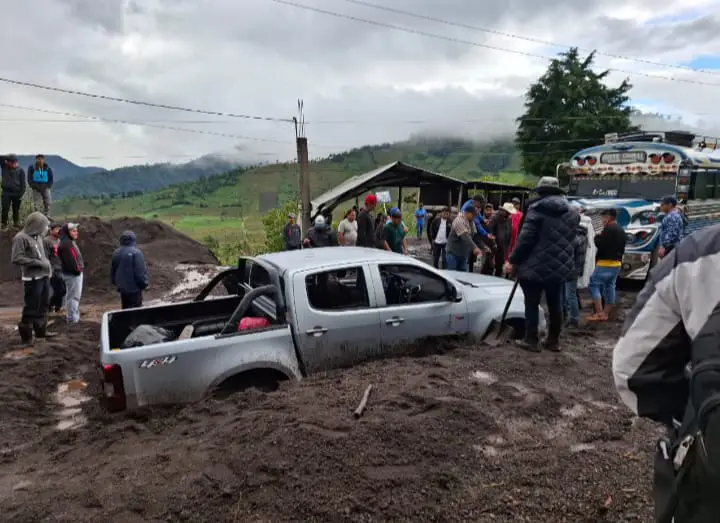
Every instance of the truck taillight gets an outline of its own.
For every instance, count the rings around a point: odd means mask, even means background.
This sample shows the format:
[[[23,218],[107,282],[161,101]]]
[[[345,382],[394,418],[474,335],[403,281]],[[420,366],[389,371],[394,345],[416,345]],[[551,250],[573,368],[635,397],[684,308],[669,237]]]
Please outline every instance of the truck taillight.
[[[109,365],[101,365],[100,374],[102,389],[101,401],[106,409],[111,412],[117,412],[127,409],[127,403],[125,394],[122,369],[120,365],[115,364]]]

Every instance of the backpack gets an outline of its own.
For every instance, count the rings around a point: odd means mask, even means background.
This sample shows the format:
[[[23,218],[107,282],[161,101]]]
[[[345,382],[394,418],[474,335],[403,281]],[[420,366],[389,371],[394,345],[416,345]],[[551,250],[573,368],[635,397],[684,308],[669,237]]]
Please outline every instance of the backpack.
[[[720,328],[720,304],[717,304],[705,327],[696,337],[693,343],[693,366],[685,370],[689,377],[688,401],[683,422],[674,432],[673,437],[662,438],[658,443],[655,460],[655,485],[654,492],[656,511],[656,522],[661,523],[716,523],[720,518],[720,448],[720,351],[718,347],[718,332]]]

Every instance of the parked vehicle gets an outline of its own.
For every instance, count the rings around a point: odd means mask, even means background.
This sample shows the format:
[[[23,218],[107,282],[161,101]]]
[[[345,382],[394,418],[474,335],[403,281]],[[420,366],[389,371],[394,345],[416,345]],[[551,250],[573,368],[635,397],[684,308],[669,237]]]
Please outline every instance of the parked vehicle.
[[[513,284],[507,280],[475,274],[440,271],[410,257],[374,249],[348,247],[343,249],[327,248],[270,253],[254,258],[241,257],[237,267],[217,275],[193,301],[104,313],[101,326],[100,373],[104,388],[104,404],[113,411],[154,404],[196,401],[211,392],[223,392],[255,386],[274,388],[280,380],[301,378],[322,371],[355,365],[365,360],[394,354],[399,347],[427,338],[467,336],[482,338],[501,316]],[[506,316],[518,335],[523,335],[524,307],[522,292],[517,292]],[[142,346],[127,347],[126,339],[144,329],[155,330],[163,335]],[[211,292],[222,282],[230,292],[228,296],[210,297]],[[243,330],[251,322],[257,327]]]
[[[580,198],[585,206],[598,214],[602,208],[615,207],[619,212],[621,225],[625,228],[628,240],[620,278],[645,280],[648,271],[657,261],[658,226],[662,219],[657,202],[665,196],[674,194],[686,219],[685,235],[720,222],[720,151],[717,138],[701,136],[682,131],[636,131],[620,134],[611,132],[605,136],[605,143],[576,152],[568,163],[570,179],[570,196]]]

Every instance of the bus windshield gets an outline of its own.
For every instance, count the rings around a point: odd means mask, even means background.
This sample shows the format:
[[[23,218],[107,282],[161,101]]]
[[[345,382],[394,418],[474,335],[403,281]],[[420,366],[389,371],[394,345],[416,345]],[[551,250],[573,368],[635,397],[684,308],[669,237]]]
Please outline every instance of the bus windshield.
[[[655,132],[644,131],[620,135],[614,133],[606,135],[605,144],[584,149],[573,155],[569,163],[570,195],[587,198],[639,198],[649,200],[658,200],[667,195],[675,195],[680,202],[692,199],[720,198],[720,151],[717,138],[701,137],[685,132]]]

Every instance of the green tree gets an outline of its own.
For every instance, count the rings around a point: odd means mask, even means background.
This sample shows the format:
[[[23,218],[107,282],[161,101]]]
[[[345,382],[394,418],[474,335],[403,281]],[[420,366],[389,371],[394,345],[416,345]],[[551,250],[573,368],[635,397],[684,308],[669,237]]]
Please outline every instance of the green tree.
[[[592,70],[595,51],[584,58],[580,57],[577,48],[572,48],[552,61],[545,74],[529,88],[526,94],[525,112],[518,120],[516,141],[522,153],[523,167],[527,174],[535,176],[555,176],[557,164],[568,161],[574,152],[584,148],[603,143],[605,133],[636,130],[630,119],[633,110],[627,103],[629,99],[628,94],[632,86],[626,78],[616,89],[602,83],[609,71],[597,73]],[[568,181],[560,179],[563,184]]]

